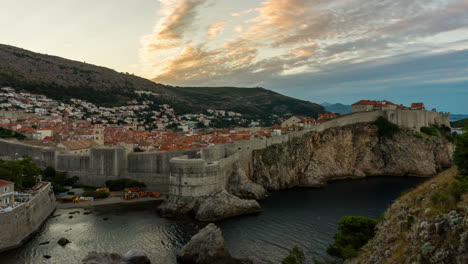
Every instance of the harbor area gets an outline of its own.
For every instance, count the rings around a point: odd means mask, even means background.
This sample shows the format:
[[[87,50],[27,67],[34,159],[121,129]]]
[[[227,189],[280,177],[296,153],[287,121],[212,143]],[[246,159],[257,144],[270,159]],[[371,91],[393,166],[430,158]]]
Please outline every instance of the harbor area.
[[[57,194],[57,208],[63,209],[76,208],[104,205],[126,203],[135,203],[153,201],[161,201],[165,198],[161,193],[145,191],[139,188],[127,188],[122,191],[111,191],[107,188],[97,188],[95,191],[81,188],[75,188],[66,193]]]

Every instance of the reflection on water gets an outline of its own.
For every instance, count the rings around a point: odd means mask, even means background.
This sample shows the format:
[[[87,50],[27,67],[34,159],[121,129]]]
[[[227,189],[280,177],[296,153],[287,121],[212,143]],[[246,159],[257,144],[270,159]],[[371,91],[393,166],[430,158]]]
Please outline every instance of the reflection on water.
[[[261,203],[265,211],[260,215],[239,217],[220,223],[228,247],[233,255],[241,257],[251,257],[263,263],[279,263],[290,248],[296,245],[304,249],[309,258],[326,256],[325,250],[336,230],[336,224],[339,218],[345,215],[361,215],[377,218],[385,209],[401,192],[422,182],[422,178],[392,177],[379,177],[366,179],[338,181],[325,188],[317,189],[294,189],[273,193]],[[84,215],[85,209],[76,209],[58,210],[54,214],[59,216],[49,219],[40,232],[20,248],[0,254],[0,264],[78,263],[90,251],[123,253],[131,249],[137,249],[145,251],[154,263],[176,263],[174,254],[202,227],[199,223],[175,221],[161,218],[156,215],[155,205],[146,203],[105,206],[94,208],[94,214]],[[63,236],[73,242],[62,248],[56,242]],[[80,211],[69,220],[69,212]],[[44,254],[51,255],[51,259],[42,258]],[[38,245],[47,241],[51,242],[46,245]]]

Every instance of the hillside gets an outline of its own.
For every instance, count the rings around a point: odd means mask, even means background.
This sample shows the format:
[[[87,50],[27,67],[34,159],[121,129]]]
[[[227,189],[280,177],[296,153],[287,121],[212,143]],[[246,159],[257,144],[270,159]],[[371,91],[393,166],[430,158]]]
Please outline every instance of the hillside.
[[[349,114],[352,112],[351,105],[346,105],[339,103],[337,103],[333,104],[324,102],[324,103],[320,104],[325,107],[326,111],[343,115]]]
[[[468,118],[464,118],[466,119],[462,119],[457,121],[451,122],[451,127],[456,128],[462,128],[468,125]]]
[[[165,103],[170,104],[179,113],[198,112],[208,109],[219,109],[236,111],[245,114],[264,116],[275,114],[282,115],[286,114],[314,116],[325,111],[320,105],[292,98],[261,88],[214,87],[210,88],[192,87],[188,88],[167,86],[127,73],[120,73],[108,68],[48,55],[37,53],[11,46],[0,44],[0,86],[8,86],[34,93],[43,94],[58,100],[66,100],[72,98],[83,99],[102,106],[120,105],[136,97],[135,90],[142,90],[151,91],[157,95],[147,98],[161,104]]]
[[[389,263],[435,263],[439,264],[450,263],[465,263],[468,256],[467,248],[468,244],[468,229],[465,218],[468,199],[466,192],[466,180],[456,180],[457,171],[455,167],[441,173],[436,177],[406,193],[396,200],[386,212],[376,228],[376,234],[361,251],[358,257],[345,262],[346,264]]]

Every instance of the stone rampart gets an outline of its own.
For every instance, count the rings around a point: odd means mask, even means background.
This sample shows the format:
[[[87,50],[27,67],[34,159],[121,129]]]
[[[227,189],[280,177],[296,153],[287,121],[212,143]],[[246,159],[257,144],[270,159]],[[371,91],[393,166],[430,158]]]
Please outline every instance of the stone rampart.
[[[52,213],[55,209],[56,205],[55,197],[50,183],[46,183],[31,200],[14,208],[12,211],[0,213],[0,226],[2,230],[0,233],[0,251],[10,249],[21,245],[26,239],[40,228],[40,227]]]
[[[26,144],[16,141],[4,140],[0,140],[0,156],[7,156],[14,159],[19,158],[23,156],[29,156],[41,166],[43,167],[50,166],[55,167],[56,155],[56,150],[53,148],[34,146]]]
[[[186,156],[174,158],[170,160],[171,169],[169,191],[172,195],[194,197],[204,196],[224,189],[225,183],[224,175],[222,174],[219,162],[215,161],[211,163],[207,163],[204,159],[190,159]]]
[[[238,141],[196,150],[138,153],[127,153],[126,148],[115,146],[111,147],[107,146],[92,148],[89,155],[79,155],[62,153],[59,149],[33,146],[14,141],[0,140],[0,156],[16,157],[26,155],[30,156],[43,167],[52,166],[59,170],[68,171],[71,176],[79,176],[81,184],[96,186],[103,186],[107,180],[122,178],[129,178],[144,182],[150,190],[165,192],[169,190],[171,183],[183,182],[184,172],[183,163],[188,163],[187,168],[204,168],[202,173],[214,174],[213,169],[217,168],[216,177],[221,177],[219,181],[209,176],[195,176],[188,170],[187,175],[188,179],[203,177],[207,186],[213,185],[218,186],[219,182],[225,181],[232,171],[233,163],[238,162],[248,175],[252,175],[253,171],[252,156],[252,151],[266,148],[270,146],[287,142],[293,138],[302,136],[312,131],[321,132],[330,128],[366,122],[372,122],[381,116],[402,127],[419,131],[421,127],[433,124],[450,126],[449,121],[449,114],[432,111],[412,110],[385,110],[383,111],[360,112],[347,115],[314,126],[309,129],[289,133],[284,135],[267,138],[256,135],[250,140]],[[198,189],[197,185],[189,186],[180,185],[170,190],[178,194],[193,193],[197,195],[198,191],[186,191],[190,189]],[[212,187],[202,187],[199,193],[203,193],[210,188],[218,188]],[[169,175],[181,178],[172,181]],[[210,179],[214,181],[213,184],[209,184]],[[187,158],[176,158],[187,155]],[[172,171],[177,168],[178,172]]]

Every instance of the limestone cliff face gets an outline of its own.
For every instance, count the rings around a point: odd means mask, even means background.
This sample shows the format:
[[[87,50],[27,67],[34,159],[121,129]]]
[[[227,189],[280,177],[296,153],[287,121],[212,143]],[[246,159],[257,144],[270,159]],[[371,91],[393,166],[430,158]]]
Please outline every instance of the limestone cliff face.
[[[456,169],[452,168],[405,194],[395,201],[385,213],[382,219],[376,227],[376,236],[366,244],[356,258],[346,261],[345,264],[371,264],[375,263],[390,264],[421,264],[425,263],[432,264],[465,264],[468,258],[468,220],[466,216],[466,211],[468,207],[468,194],[464,194],[459,201],[452,203],[452,198],[440,204],[434,202],[434,193],[446,192],[455,181]]]
[[[270,190],[278,190],[295,186],[320,186],[333,179],[384,175],[407,176],[432,176],[443,169],[451,166],[452,162],[453,145],[444,138],[432,137],[408,130],[402,130],[391,138],[379,138],[378,129],[375,125],[368,123],[362,123],[341,127],[331,128],[321,132],[311,132],[301,137],[295,138],[286,143],[271,146],[265,149],[253,152],[253,168],[251,176],[252,180]]]

